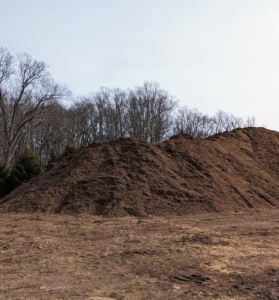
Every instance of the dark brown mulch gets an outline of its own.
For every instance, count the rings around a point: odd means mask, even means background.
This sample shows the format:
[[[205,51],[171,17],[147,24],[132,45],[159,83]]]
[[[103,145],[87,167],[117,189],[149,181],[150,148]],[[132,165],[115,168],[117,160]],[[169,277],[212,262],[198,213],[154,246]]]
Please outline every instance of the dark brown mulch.
[[[245,128],[219,134],[206,139],[195,139],[188,135],[181,134],[173,137],[163,143],[149,143],[129,138],[124,138],[102,143],[94,143],[87,147],[83,147],[73,154],[53,166],[51,170],[24,184],[10,194],[0,200],[0,212],[41,212],[70,214],[85,213],[97,215],[116,216],[133,215],[137,216],[158,215],[183,215],[210,212],[227,212],[246,209],[266,209],[279,207],[279,133],[262,128]]]

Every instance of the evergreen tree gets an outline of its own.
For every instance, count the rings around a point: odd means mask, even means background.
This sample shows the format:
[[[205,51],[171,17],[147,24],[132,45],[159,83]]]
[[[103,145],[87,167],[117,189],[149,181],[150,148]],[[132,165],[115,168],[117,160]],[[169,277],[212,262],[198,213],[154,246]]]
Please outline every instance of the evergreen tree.
[[[57,153],[52,149],[50,153],[50,157],[48,161],[46,166],[46,170],[50,170],[55,162],[59,162],[63,157],[73,154],[77,149],[77,148],[74,144],[70,143],[68,143],[64,148],[62,151],[62,153],[60,154]]]
[[[8,194],[11,190],[11,189],[8,182],[8,171],[6,167],[2,161],[0,161],[0,198],[1,198]]]
[[[69,155],[73,154],[77,149],[77,148],[74,144],[70,143],[68,143],[63,150],[61,154],[61,158],[62,158]]]
[[[17,188],[19,186],[24,182],[29,180],[34,177],[38,175],[42,172],[42,167],[36,155],[29,149],[25,149],[19,156],[14,165],[12,169],[9,177],[9,181],[12,188],[13,189]]]
[[[60,160],[61,159],[61,155],[58,153],[53,150],[55,149],[51,149],[49,159],[46,166],[47,168],[54,163]]]

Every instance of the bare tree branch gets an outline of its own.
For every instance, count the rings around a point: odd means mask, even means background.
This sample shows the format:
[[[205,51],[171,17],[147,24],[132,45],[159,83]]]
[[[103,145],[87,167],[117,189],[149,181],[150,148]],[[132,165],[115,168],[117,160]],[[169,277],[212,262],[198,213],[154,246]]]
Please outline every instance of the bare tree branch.
[[[1,124],[4,135],[4,158],[7,165],[11,163],[17,144],[21,138],[25,126],[40,115],[51,103],[62,99],[69,96],[69,92],[67,88],[56,84],[51,77],[47,70],[47,65],[43,62],[34,60],[27,53],[18,54],[14,57],[4,48],[0,48],[0,110],[2,114],[2,120]]]

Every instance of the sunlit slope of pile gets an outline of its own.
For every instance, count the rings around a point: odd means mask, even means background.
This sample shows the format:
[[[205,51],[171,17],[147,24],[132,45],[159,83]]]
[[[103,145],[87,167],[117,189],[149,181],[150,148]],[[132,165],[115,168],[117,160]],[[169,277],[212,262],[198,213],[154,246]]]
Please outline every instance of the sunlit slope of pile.
[[[245,128],[219,134],[206,139],[194,139],[187,135],[181,134],[173,137],[168,141],[160,143],[149,143],[132,139],[119,139],[108,142],[96,143],[80,149],[71,156],[64,159],[58,163],[49,171],[26,183],[4,198],[0,200],[0,211],[31,212],[37,211],[55,213],[67,213],[71,214],[80,213],[114,216],[136,215],[143,216],[151,214],[158,215],[201,213],[211,211],[222,212],[246,209],[252,209],[279,208],[279,133],[262,128]]]

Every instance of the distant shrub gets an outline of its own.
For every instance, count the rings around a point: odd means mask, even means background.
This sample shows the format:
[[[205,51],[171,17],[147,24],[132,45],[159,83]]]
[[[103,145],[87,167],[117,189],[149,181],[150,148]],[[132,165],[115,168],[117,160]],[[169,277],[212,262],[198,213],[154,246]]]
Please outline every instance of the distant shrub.
[[[73,154],[77,149],[77,147],[72,143],[68,143],[63,150],[61,154],[61,158],[62,158],[69,155]]]
[[[8,170],[3,162],[0,159],[0,198],[1,198],[8,194],[11,190],[8,180],[9,176],[9,174]]]
[[[50,153],[50,157],[47,163],[46,167],[46,171],[50,170],[54,164],[54,163],[59,161],[64,157],[73,154],[78,148],[72,143],[68,143],[64,148],[61,153],[62,154],[57,153],[52,149]]]
[[[34,177],[38,175],[42,172],[42,167],[36,155],[29,149],[25,149],[18,157],[12,169],[8,180],[13,190],[19,186],[24,182],[29,180]]]
[[[61,156],[60,154],[56,152],[52,149],[51,150],[50,154],[49,159],[46,166],[47,168],[54,163],[60,160]]]

